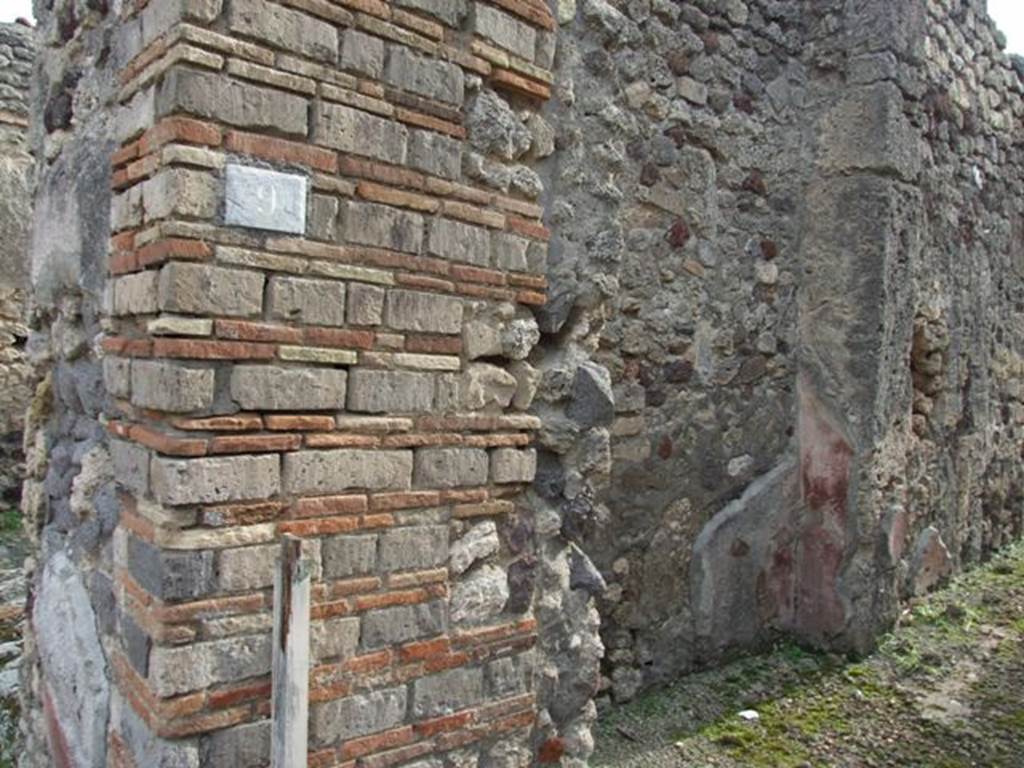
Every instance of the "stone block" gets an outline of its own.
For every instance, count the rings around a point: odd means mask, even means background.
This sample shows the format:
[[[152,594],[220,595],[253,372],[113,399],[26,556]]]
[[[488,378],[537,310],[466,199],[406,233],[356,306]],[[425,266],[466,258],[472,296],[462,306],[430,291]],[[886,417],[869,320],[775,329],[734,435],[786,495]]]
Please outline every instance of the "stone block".
[[[531,241],[525,238],[505,233],[496,233],[492,238],[492,247],[495,267],[502,270],[528,272],[529,262],[527,255]]]
[[[413,458],[411,450],[379,451],[340,449],[340,450],[306,451],[286,454],[284,458],[284,487],[288,493],[307,494],[323,494],[336,493],[352,489],[385,490],[404,490],[411,486]]]
[[[585,362],[580,366],[574,379],[572,399],[566,411],[568,417],[584,427],[606,426],[611,424],[615,416],[614,397],[609,371],[601,365],[591,362]]]
[[[181,364],[161,361],[135,360],[131,368],[131,402],[137,406],[161,411],[182,413],[207,408],[213,404],[215,377],[213,369],[194,368]]]
[[[542,378],[541,372],[525,361],[514,361],[508,368],[508,372],[514,377],[517,383],[516,391],[511,404],[516,410],[525,411],[529,409],[533,401]]]
[[[392,728],[404,722],[407,706],[407,687],[396,687],[333,700],[312,706],[310,713],[310,740],[317,747],[343,739],[351,739]]]
[[[183,21],[212,22],[222,9],[223,0],[170,0],[166,2],[148,3],[140,7],[140,15],[142,31],[141,44],[145,45],[167,32],[175,25]]]
[[[532,652],[498,659],[487,664],[486,671],[486,678],[489,695],[497,700],[525,693],[532,688],[533,673],[535,661]]]
[[[122,647],[129,662],[139,675],[145,677],[148,673],[149,654],[152,644],[152,639],[135,621],[129,612],[125,611],[121,614],[119,631]]]
[[[337,229],[340,206],[337,196],[315,194],[310,197],[309,211],[307,218],[307,236],[314,239],[333,243],[337,238]]]
[[[849,61],[849,82],[862,85],[874,83],[883,80],[897,80],[899,73],[899,63],[896,55],[889,50],[883,53],[867,54],[854,57]]]
[[[484,677],[483,670],[479,668],[459,668],[415,680],[413,687],[412,713],[417,718],[435,717],[449,714],[472,707],[482,702],[484,697]]]
[[[150,470],[152,493],[158,502],[171,506],[249,500],[265,500],[278,495],[281,485],[279,457],[275,454],[188,459],[152,458]]]
[[[452,623],[475,625],[484,624],[496,618],[503,611],[510,596],[507,573],[497,566],[486,564],[472,571],[465,578],[454,585],[451,595],[450,614]]]
[[[270,670],[271,656],[271,638],[269,634],[235,637],[176,647],[156,647],[151,651],[149,683],[152,690],[158,697],[167,697],[205,688],[214,684],[225,683],[268,674]]]
[[[466,126],[469,132],[469,142],[484,154],[493,155],[505,160],[515,160],[522,156],[530,149],[533,139],[531,132],[507,102],[493,90],[482,90],[471,106],[466,118]]]
[[[514,360],[524,360],[541,339],[541,330],[534,316],[528,312],[520,310],[515,317],[502,328],[502,353],[507,357]]]
[[[271,130],[306,138],[308,125],[308,103],[304,98],[287,92],[230,79],[222,75],[176,66],[169,70],[159,85],[156,97],[156,109],[159,117],[180,112],[246,129]]]
[[[181,336],[208,337],[213,335],[213,320],[209,318],[202,318],[171,315],[161,315],[149,321],[146,326],[148,333],[155,336]]]
[[[498,318],[485,318],[472,319],[465,324],[462,335],[465,355],[470,361],[483,357],[502,355],[503,343],[502,339],[504,323]]]
[[[145,271],[139,273],[128,275],[114,279],[110,284],[113,294],[113,314],[117,316],[151,314],[158,311],[158,300],[157,285],[159,273],[155,271]]]
[[[408,163],[418,170],[450,180],[458,179],[461,171],[461,156],[462,142],[433,131],[421,130],[412,130],[409,137],[408,154]]]
[[[362,617],[361,645],[365,651],[443,634],[447,629],[446,607],[444,601],[433,602],[413,605],[403,605],[371,611]]]
[[[692,103],[703,106],[707,103],[709,93],[707,85],[687,76],[678,79],[677,84],[677,91],[680,97]]]
[[[160,309],[164,311],[217,316],[253,316],[259,314],[262,307],[264,276],[258,272],[230,269],[205,264],[179,263],[166,264],[160,271],[159,290]]]
[[[111,195],[110,225],[113,230],[119,230],[138,226],[142,224],[143,216],[142,191],[142,185],[137,185],[127,189],[120,193]]]
[[[489,520],[474,526],[463,536],[452,544],[450,551],[449,568],[453,576],[462,574],[477,561],[488,557],[500,551],[500,541],[498,536],[496,524]]]
[[[468,11],[466,0],[395,0],[395,4],[400,7],[422,12],[440,20],[449,26],[458,28],[462,19]]]
[[[204,171],[174,167],[165,169],[142,183],[142,198],[145,220],[148,222],[178,216],[210,220],[216,217],[218,209],[220,193],[219,183],[215,177]]]
[[[305,176],[280,172],[232,163],[225,168],[225,225],[236,226],[301,235],[305,233],[308,180]]]
[[[483,485],[487,484],[488,468],[488,459],[486,450],[474,448],[424,448],[416,451],[415,464],[415,483],[417,488],[448,488]]]
[[[536,473],[537,458],[535,449],[498,448],[491,452],[490,463],[491,481],[498,484],[511,483],[527,483],[532,482]]]
[[[115,478],[121,486],[139,495],[145,495],[149,488],[150,452],[138,444],[121,440],[111,439],[109,443],[109,450]]]
[[[438,567],[444,564],[448,557],[448,528],[443,525],[401,527],[381,533],[379,547],[380,553],[379,566],[384,571],[418,570]]]
[[[349,202],[347,209],[345,223],[345,239],[353,243],[412,253],[419,253],[423,240],[423,217],[419,214],[375,203]]]
[[[385,82],[418,95],[461,107],[464,97],[464,76],[461,68],[452,63],[423,56],[404,46],[391,44],[384,74]]]
[[[492,6],[477,2],[475,6],[475,30],[478,35],[513,53],[523,59],[532,62],[534,59],[536,47],[536,32],[533,27]]]
[[[921,166],[920,142],[916,138],[914,130],[904,114],[904,96],[895,84],[886,82],[858,88],[845,89],[844,96],[824,117],[819,142],[819,162],[826,171],[845,173],[864,171],[879,173],[891,173],[910,181],[917,177]]]
[[[131,390],[131,360],[123,358],[111,357],[105,357],[102,362],[104,386],[108,394],[116,397],[129,398]]]
[[[358,646],[360,630],[360,619],[353,617],[345,617],[318,621],[314,621],[311,625],[311,650],[313,659],[317,662],[327,659],[342,657],[351,657],[355,652]]]
[[[215,731],[203,736],[200,743],[200,765],[217,766],[231,766],[235,768],[264,768],[268,765],[271,746],[271,725],[269,719]]]
[[[165,601],[196,599],[211,594],[216,588],[216,575],[213,551],[182,552],[162,549],[129,534],[127,542],[127,563],[129,572],[136,583],[151,595]]]
[[[331,368],[313,367],[286,367],[267,365],[237,365],[231,370],[230,389],[232,398],[244,409],[277,411],[284,410],[339,410],[345,407],[348,372]]]
[[[404,164],[406,157],[408,131],[402,124],[339,104],[321,103],[315,118],[314,141],[325,146],[395,164]]]
[[[218,564],[218,580],[220,589],[227,592],[248,591],[262,589],[273,585],[275,564],[281,549],[277,544],[255,546],[227,549],[220,552]]]
[[[382,323],[385,297],[385,289],[376,286],[353,282],[348,285],[347,319],[349,323],[353,325],[374,326]]]
[[[495,412],[503,410],[509,405],[517,389],[516,379],[505,370],[497,366],[481,363],[472,363],[462,374],[442,377],[438,382],[436,400],[437,409],[447,411],[477,411],[481,410]]]
[[[527,271],[534,274],[542,275],[546,273],[548,260],[548,244],[543,242],[531,241],[526,254],[527,267]]]
[[[264,0],[232,0],[228,20],[229,29],[233,32],[292,53],[300,53],[308,57],[334,63],[338,54],[338,36],[334,26],[322,20],[298,11]]]
[[[271,316],[275,318],[310,325],[345,326],[346,284],[338,281],[276,276],[269,281],[268,305]]]
[[[431,222],[426,251],[431,255],[457,262],[462,262],[485,267],[490,265],[491,237],[489,230],[450,219],[438,218]]]
[[[326,539],[323,543],[323,571],[325,579],[335,579],[361,575],[373,572],[377,566],[377,535],[342,535]]]
[[[453,297],[405,290],[392,290],[388,293],[385,311],[385,323],[392,328],[400,330],[431,333],[456,334],[461,331],[463,304],[459,299]]]
[[[355,29],[349,28],[342,32],[340,65],[342,69],[355,72],[374,79],[379,79],[383,71],[385,54],[384,42],[379,38],[365,34]]]
[[[292,346],[281,346],[278,351],[278,356],[284,361],[308,363],[323,365],[342,366],[355,365],[359,359],[356,351],[326,347]]]
[[[434,401],[434,376],[428,373],[358,368],[351,370],[348,397],[348,411],[358,412],[395,414],[428,412],[432,409]]]

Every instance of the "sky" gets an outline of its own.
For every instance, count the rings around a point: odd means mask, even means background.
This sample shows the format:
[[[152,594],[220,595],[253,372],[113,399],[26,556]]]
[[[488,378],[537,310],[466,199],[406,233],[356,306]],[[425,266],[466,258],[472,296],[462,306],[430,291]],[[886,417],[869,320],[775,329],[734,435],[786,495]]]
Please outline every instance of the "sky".
[[[32,0],[0,0],[0,22],[6,22],[13,21],[19,17],[32,18]]]
[[[1019,0],[989,0],[989,12],[992,17],[1007,36],[1008,42],[1007,51],[1024,54],[1024,4]]]
[[[1024,54],[1024,0],[989,0],[989,11],[992,16],[1007,35],[1009,42],[1008,51]],[[0,0],[0,21],[11,21],[20,16],[31,17],[31,0]]]

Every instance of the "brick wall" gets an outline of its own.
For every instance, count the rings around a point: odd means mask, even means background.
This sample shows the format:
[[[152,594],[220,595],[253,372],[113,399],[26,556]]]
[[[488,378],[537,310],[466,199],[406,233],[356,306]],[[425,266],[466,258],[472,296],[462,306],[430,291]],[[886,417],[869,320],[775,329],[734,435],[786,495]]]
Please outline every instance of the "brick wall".
[[[525,359],[537,336],[528,307],[544,303],[547,236],[533,173],[519,159],[534,141],[523,120],[549,96],[553,20],[543,3],[522,0],[464,4],[442,0],[160,1],[127,12],[112,25],[119,43],[116,104],[141,118],[112,154],[110,239],[100,338],[108,446],[121,505],[111,563],[117,618],[107,657],[124,712],[112,715],[111,742],[116,765],[147,765],[147,745],[209,765],[264,765],[268,756],[272,574],[281,534],[300,535],[314,564],[310,734],[311,766],[386,766],[446,753],[470,766],[478,753],[527,764],[535,715],[532,648],[536,633],[529,588],[510,595],[506,569],[529,554],[528,542],[514,536],[522,488],[534,479],[536,418],[525,414],[536,381]],[[269,180],[299,190],[290,213],[269,206],[255,219]],[[469,178],[463,169],[473,153],[497,179]]]

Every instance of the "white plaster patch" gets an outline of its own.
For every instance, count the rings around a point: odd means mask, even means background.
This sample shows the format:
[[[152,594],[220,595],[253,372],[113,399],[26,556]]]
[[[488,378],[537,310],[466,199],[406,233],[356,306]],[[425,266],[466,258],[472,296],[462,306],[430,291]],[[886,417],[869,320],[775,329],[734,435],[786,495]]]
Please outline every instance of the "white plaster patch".
[[[56,552],[45,565],[33,613],[33,624],[40,653],[42,670],[59,724],[75,766],[96,766],[105,764],[107,728],[110,702],[109,673],[96,627],[89,596],[76,566],[61,552]]]
[[[297,234],[305,233],[308,180],[304,176],[273,171],[261,168],[232,164],[226,167],[226,189],[225,224]]]

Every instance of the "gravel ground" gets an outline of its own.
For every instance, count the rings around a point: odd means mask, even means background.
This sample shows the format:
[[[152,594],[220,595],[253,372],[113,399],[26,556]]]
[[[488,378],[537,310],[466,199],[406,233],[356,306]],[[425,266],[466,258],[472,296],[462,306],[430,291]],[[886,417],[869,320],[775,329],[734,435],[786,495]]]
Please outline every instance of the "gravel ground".
[[[691,675],[676,684],[608,713],[599,723],[597,751],[591,765],[619,768],[703,767],[768,768],[915,766],[942,768],[1024,768],[1024,547],[1022,543],[978,570],[957,579],[944,590],[907,608],[896,631],[882,639],[876,653],[859,661],[783,645],[770,654],[742,659],[718,670]]]

